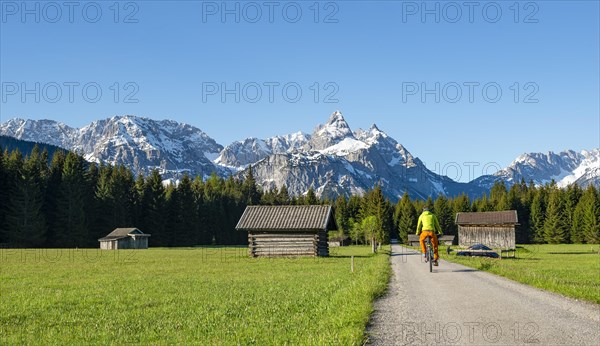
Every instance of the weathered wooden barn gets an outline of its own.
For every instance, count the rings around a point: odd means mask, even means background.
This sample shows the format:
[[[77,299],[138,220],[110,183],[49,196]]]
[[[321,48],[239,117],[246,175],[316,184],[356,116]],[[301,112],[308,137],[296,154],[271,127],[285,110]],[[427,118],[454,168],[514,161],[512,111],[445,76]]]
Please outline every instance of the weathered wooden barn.
[[[106,236],[99,239],[100,245],[100,249],[108,250],[125,249],[148,249],[148,238],[151,234],[146,234],[136,228],[117,228]]]
[[[455,222],[458,226],[458,230],[459,246],[463,246],[467,247],[479,243],[487,246],[491,248],[510,249],[515,249],[515,229],[518,224],[518,217],[516,209],[507,211],[475,212],[465,212],[457,213]]]
[[[236,230],[248,232],[249,255],[253,257],[329,256],[328,237],[328,231],[337,229],[331,206],[313,205],[302,205],[300,206],[248,206],[245,210],[237,225]]]

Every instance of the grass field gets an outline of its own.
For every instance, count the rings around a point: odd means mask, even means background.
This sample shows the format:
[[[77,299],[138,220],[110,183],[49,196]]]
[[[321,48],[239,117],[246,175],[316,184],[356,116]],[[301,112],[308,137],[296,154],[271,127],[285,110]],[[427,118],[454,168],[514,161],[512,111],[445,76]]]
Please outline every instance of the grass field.
[[[368,247],[332,248],[333,255],[328,258],[278,259],[252,259],[247,257],[245,248],[154,249],[140,251],[58,250],[0,250],[0,344],[228,344],[256,345],[309,344],[361,345],[363,341],[363,333],[371,311],[373,299],[385,291],[390,272],[388,251],[372,256]],[[350,272],[350,255],[355,255],[355,273]]]
[[[559,245],[524,245],[517,247],[517,259],[496,259],[456,256],[454,252],[447,256],[445,252],[445,247],[440,247],[440,256],[444,259],[503,276],[516,281],[558,293],[572,298],[581,299],[600,304],[600,256],[598,252],[598,245],[566,244]]]

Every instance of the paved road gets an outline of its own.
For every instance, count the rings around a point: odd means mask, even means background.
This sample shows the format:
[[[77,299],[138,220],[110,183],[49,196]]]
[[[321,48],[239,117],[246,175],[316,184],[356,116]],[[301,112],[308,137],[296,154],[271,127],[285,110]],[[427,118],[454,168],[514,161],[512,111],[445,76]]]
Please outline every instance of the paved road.
[[[375,310],[368,330],[370,343],[376,345],[436,345],[440,344],[469,345],[600,345],[600,306],[580,302],[460,265],[444,261],[430,274],[426,264],[422,262],[420,254],[410,249],[393,244],[391,257],[393,274],[387,294],[375,303]]]

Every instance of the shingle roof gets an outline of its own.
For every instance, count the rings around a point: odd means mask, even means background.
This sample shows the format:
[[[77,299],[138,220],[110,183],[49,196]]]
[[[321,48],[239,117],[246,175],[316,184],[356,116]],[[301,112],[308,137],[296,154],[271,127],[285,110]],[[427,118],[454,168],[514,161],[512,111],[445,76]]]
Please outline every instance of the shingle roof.
[[[333,229],[337,229],[332,213],[332,206],[310,205],[304,205],[302,206],[248,206],[245,210],[236,227],[236,230],[259,231],[270,231],[316,230]]]
[[[508,211],[477,212],[463,212],[457,213],[455,223],[458,225],[489,225],[512,224],[518,224],[518,218],[516,210],[510,210]]]
[[[117,228],[114,230],[106,236],[98,240],[112,240],[124,238],[128,236],[128,234],[133,233],[137,233],[141,235],[145,234],[140,230],[136,228]]]

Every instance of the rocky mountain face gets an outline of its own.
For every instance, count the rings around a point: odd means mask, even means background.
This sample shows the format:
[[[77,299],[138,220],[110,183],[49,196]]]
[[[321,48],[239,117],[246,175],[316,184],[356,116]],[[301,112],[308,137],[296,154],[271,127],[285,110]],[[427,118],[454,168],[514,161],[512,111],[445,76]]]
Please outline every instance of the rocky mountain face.
[[[167,120],[158,121],[134,116],[117,116],[108,119],[96,121],[80,129],[72,128],[64,124],[49,120],[32,121],[34,120],[13,119],[0,125],[0,134],[14,137],[20,139],[51,144],[79,152],[89,161],[126,165],[136,173],[148,174],[154,167],[167,177],[183,172],[205,176],[209,175],[213,172],[224,174],[212,161],[218,156],[223,147],[199,129],[189,125]]]
[[[248,138],[242,141],[234,142],[223,149],[215,161],[216,164],[222,166],[238,171],[247,167],[248,165],[253,164],[273,154],[283,154],[289,152],[294,152],[299,150],[309,141],[310,136],[300,132],[292,134],[272,137],[265,140],[254,138]]]
[[[358,130],[353,132],[340,112],[334,112],[326,123],[316,127],[311,135],[304,135],[292,145],[282,146],[286,150],[260,150],[261,154],[253,165],[253,171],[256,179],[265,190],[285,185],[292,194],[303,194],[312,186],[319,196],[333,198],[339,195],[359,194],[379,184],[390,198],[396,199],[406,191],[415,197],[425,197],[431,194],[453,194],[466,184],[457,183],[448,178],[440,176],[428,170],[420,160],[414,157],[400,144],[374,125],[368,130]],[[225,148],[223,152],[233,152],[237,150],[242,153],[255,152],[256,142],[251,140],[243,145],[239,142]],[[272,139],[265,141],[269,144]],[[234,157],[241,156],[234,153]]]
[[[600,147],[589,151],[585,150],[578,152],[570,150],[557,153],[552,152],[544,153],[526,153],[519,156],[507,167],[499,171],[493,175],[479,177],[472,182],[473,185],[477,185],[484,189],[489,189],[495,180],[501,179],[509,185],[520,182],[522,178],[527,182],[532,181],[538,185],[546,184],[554,180],[559,187],[565,187],[572,183],[576,183],[581,186],[593,185],[600,186]]]
[[[523,178],[541,185],[554,179],[562,187],[574,182],[584,186],[588,184],[600,185],[600,149],[579,152],[569,151],[558,153],[534,153],[521,155],[512,164],[492,175],[482,176],[468,183],[460,183],[439,175],[426,168],[424,163],[374,124],[367,130],[352,130],[340,112],[335,111],[325,123],[316,127],[312,134],[297,133],[264,139],[248,138],[223,147],[198,128],[169,120],[158,121],[134,116],[119,116],[94,122],[78,130],[56,121],[12,119],[0,125],[0,135],[55,145],[80,152],[89,161],[126,165],[138,173],[146,174],[157,167],[165,179],[175,180],[184,172],[205,177],[213,173],[225,176],[232,174],[242,176],[251,164],[257,181],[265,190],[285,185],[293,195],[304,194],[312,186],[321,197],[333,198],[339,195],[359,194],[379,184],[387,196],[395,200],[407,190],[412,197],[424,198],[441,194],[451,196],[463,193],[476,197],[489,190],[495,181],[502,180],[509,185],[519,182]]]

